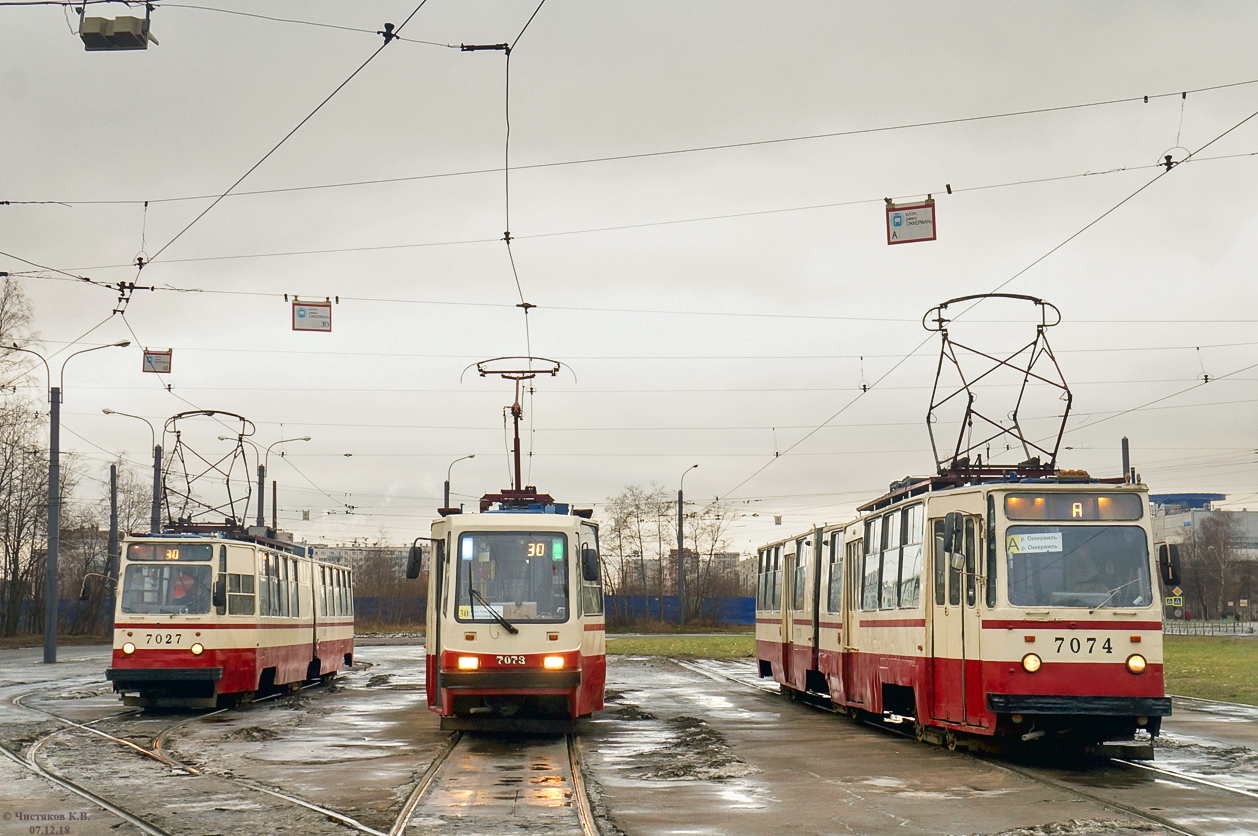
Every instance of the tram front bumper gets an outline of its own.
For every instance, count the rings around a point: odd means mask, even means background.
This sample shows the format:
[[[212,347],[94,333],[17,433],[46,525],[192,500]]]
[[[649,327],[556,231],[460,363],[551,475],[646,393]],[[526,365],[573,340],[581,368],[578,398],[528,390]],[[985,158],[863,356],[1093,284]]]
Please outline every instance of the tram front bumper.
[[[105,673],[106,679],[113,682],[118,686],[137,686],[160,682],[182,682],[217,681],[221,679],[225,670],[221,667],[201,667],[199,668],[108,668]]]
[[[1085,715],[1162,717],[1171,715],[1171,697],[1043,695],[987,694],[988,710],[1001,714],[1046,715]]]
[[[495,669],[472,672],[464,671],[443,671],[440,675],[440,686],[444,689],[456,690],[469,689],[492,689],[496,691],[515,693],[560,689],[571,689],[581,686],[581,674],[580,670],[552,671],[532,669],[524,670],[512,670]]]

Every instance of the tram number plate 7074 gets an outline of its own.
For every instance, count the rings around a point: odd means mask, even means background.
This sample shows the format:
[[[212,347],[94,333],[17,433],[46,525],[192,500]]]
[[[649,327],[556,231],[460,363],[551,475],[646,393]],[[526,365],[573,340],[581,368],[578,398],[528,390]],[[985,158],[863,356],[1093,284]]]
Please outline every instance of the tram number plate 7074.
[[[526,658],[522,655],[496,655],[497,664],[502,666],[511,665],[526,665]]]
[[[179,645],[181,642],[181,633],[145,633],[145,645]]]
[[[1102,652],[1111,655],[1113,651],[1111,639],[1107,638],[1098,646],[1098,639],[1094,637],[1081,638],[1077,637],[1055,637],[1056,653],[1087,654],[1092,654],[1096,652]]]

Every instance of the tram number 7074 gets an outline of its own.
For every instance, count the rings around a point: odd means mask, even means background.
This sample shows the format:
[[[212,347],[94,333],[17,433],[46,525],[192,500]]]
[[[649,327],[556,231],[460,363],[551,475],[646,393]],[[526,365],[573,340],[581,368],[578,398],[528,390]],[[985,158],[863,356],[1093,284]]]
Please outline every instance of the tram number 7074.
[[[1082,639],[1075,637],[1067,639],[1063,637],[1055,637],[1056,651],[1061,654],[1067,647],[1069,652],[1076,654],[1083,652],[1091,655],[1096,650],[1097,638],[1093,637]],[[1112,640],[1107,638],[1099,648],[1107,654],[1113,654]]]

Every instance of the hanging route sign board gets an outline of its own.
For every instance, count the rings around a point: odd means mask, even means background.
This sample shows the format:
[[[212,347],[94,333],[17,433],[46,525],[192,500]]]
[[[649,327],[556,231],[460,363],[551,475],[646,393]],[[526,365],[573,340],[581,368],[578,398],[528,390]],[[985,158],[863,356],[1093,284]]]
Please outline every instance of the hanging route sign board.
[[[924,202],[915,204],[898,206],[887,199],[886,204],[887,239],[888,244],[897,244],[921,241],[932,241],[936,239],[934,200],[928,197]]]
[[[148,373],[170,373],[171,367],[173,350],[168,349],[164,351],[152,350],[145,348],[143,355],[143,364],[142,371]]]
[[[332,307],[331,303],[302,303],[294,301],[292,308],[292,329],[296,331],[317,331],[328,332],[332,331],[331,320]]]

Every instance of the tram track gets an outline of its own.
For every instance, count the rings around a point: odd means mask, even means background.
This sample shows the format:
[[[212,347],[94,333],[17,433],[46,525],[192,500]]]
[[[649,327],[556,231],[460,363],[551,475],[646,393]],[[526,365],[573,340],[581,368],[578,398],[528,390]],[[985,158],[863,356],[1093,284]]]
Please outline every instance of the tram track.
[[[972,752],[962,752],[968,757],[1031,781],[1157,825],[1182,836],[1208,836],[1201,831],[1179,821],[1159,815],[1145,807],[1127,803],[1106,795],[1090,791],[1070,782],[1056,779],[1036,769],[1021,766]],[[1250,799],[1258,799],[1258,793],[1176,770],[1141,762],[1111,757],[1107,762],[1121,768],[1148,772],[1182,784],[1188,784]],[[782,693],[780,688],[767,686],[730,673],[717,666],[673,659],[682,668],[711,679],[729,681],[760,693],[776,695]],[[871,727],[913,740],[914,734],[885,723],[868,723]],[[812,701],[803,701],[812,706]]]
[[[26,704],[25,700],[50,687],[35,687],[6,700],[10,704],[47,717],[64,725],[32,741],[24,757],[7,744],[0,743],[0,753],[32,772],[120,817],[152,836],[173,836],[168,831],[62,774],[38,758],[41,750],[60,736],[77,732],[90,734],[109,741],[185,774],[209,777],[299,806],[346,826],[372,836],[389,836],[385,833],[340,812],[249,780],[205,771],[179,760],[164,749],[164,742],[180,728],[232,710],[224,708],[185,718],[167,727],[152,737],[150,747],[146,748],[133,741],[93,727],[97,724],[142,715],[139,709],[118,712],[86,723],[80,723],[50,711]],[[254,703],[269,701],[289,694],[281,693],[257,699]],[[57,683],[56,688],[63,688],[66,683]],[[301,690],[321,683],[312,683]]]
[[[546,833],[564,833],[562,818],[548,811],[569,808],[580,836],[600,836],[584,779],[580,748],[575,736],[514,738],[454,732],[411,792],[387,836],[401,836],[412,823],[423,802],[431,832],[443,831],[442,808],[457,810],[460,827],[476,833],[517,832],[517,824],[508,821],[544,821]],[[563,760],[554,757],[562,740]],[[480,780],[493,774],[494,781]]]

